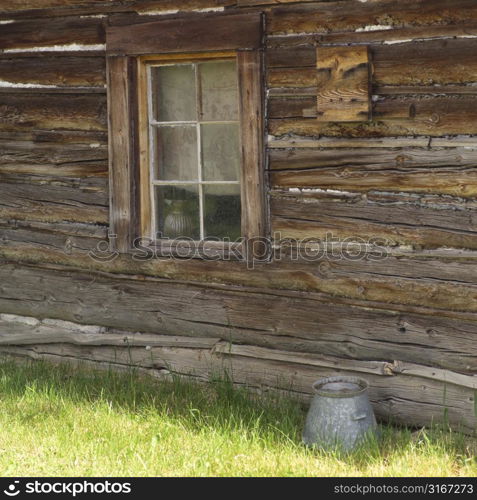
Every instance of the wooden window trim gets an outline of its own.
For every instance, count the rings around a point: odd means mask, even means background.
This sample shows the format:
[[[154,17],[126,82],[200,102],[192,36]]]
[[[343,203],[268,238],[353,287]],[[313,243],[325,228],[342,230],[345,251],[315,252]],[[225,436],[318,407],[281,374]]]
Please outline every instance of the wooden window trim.
[[[242,210],[242,237],[248,244],[241,247],[242,254],[251,257],[264,251],[254,242],[266,236],[264,160],[264,119],[262,29],[262,14],[256,13],[219,16],[195,16],[191,20],[184,18],[130,26],[112,27],[107,30],[107,63],[108,87],[110,206],[110,230],[112,247],[123,254],[133,251],[137,239],[152,234],[147,220],[151,220],[150,213],[149,174],[147,150],[144,140],[149,135],[144,133],[144,120],[139,119],[146,105],[147,94],[143,68],[146,62],[156,60],[188,60],[235,55],[237,59],[242,156],[241,200]],[[215,256],[223,244],[208,243]],[[144,189],[146,181],[149,189]]]

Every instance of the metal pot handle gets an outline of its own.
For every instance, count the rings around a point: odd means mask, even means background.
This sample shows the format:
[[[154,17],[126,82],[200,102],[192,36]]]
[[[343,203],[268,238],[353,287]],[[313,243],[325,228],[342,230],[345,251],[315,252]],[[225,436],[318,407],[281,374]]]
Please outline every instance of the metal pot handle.
[[[352,418],[353,421],[356,421],[365,419],[368,416],[365,414],[358,414],[360,415],[356,415],[353,417]]]

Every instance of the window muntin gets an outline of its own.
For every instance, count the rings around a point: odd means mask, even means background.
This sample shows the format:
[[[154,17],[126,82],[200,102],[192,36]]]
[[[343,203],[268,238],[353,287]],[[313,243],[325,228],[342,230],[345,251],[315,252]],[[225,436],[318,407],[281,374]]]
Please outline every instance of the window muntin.
[[[149,159],[150,175],[152,228],[156,236],[164,238],[178,238],[185,237],[197,240],[212,237],[234,241],[241,236],[241,165],[238,80],[236,58],[216,59],[160,63],[152,62],[147,65],[148,97]]]

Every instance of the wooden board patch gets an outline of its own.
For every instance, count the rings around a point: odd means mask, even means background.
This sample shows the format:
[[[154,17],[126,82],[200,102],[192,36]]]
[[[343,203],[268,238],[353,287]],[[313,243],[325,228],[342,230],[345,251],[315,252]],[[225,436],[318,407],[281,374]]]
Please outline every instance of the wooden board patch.
[[[370,64],[367,46],[343,47],[317,47],[317,78],[318,92],[317,103],[318,108],[317,120],[325,122],[343,122],[366,121],[370,119],[371,108],[370,103]]]

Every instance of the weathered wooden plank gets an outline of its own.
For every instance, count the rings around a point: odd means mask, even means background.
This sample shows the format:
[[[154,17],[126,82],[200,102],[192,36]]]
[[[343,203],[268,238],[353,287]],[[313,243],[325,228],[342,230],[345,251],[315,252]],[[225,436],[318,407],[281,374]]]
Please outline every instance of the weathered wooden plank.
[[[363,242],[368,241],[379,241],[383,246],[411,245],[423,248],[477,248],[477,207],[472,204],[468,206],[464,203],[445,203],[445,199],[426,206],[416,197],[403,201],[399,195],[382,195],[375,200],[353,195],[338,197],[337,195],[303,194],[272,192],[271,205],[271,213],[274,220],[272,230],[282,233],[282,237],[293,237],[298,238],[306,234],[310,237],[325,239],[327,233],[331,233],[342,240]],[[473,282],[477,282],[477,277],[467,271],[462,275],[451,277],[455,269],[445,278],[465,281],[466,277]],[[411,268],[415,277],[423,276]],[[438,276],[443,277],[445,270]]]
[[[17,130],[13,131],[0,129],[0,140],[13,142],[22,141],[27,141],[40,144],[45,143],[70,144],[87,144],[92,148],[102,147],[107,146],[107,132],[94,130],[93,131],[75,130]]]
[[[84,177],[93,176],[103,177],[107,175],[107,148],[103,145],[76,144],[68,144],[53,142],[37,142],[33,141],[0,139],[0,179],[6,174],[30,174],[46,176]]]
[[[129,55],[184,52],[201,50],[201,51],[245,49],[257,49],[261,47],[262,41],[262,16],[258,13],[251,14],[236,14],[228,16],[200,16],[183,19],[164,20],[155,22],[132,25],[127,28],[123,26],[107,28],[107,54],[112,55]]]
[[[371,68],[367,46],[345,47],[325,47],[319,46],[316,50],[316,59],[317,77],[316,84],[318,89],[317,98],[317,120],[323,122],[335,121],[346,122],[366,121],[370,118],[371,102]]]
[[[172,335],[178,334],[196,337],[211,337],[267,347],[367,360],[397,360],[420,363],[425,358],[429,364],[462,372],[477,370],[477,358],[472,347],[477,330],[477,322],[442,318],[434,314],[426,315],[372,308],[371,302],[358,307],[339,303],[336,297],[328,300],[311,295],[279,296],[238,287],[219,289],[182,284],[169,281],[154,281],[114,279],[98,275],[24,268],[3,264],[0,268],[0,311],[12,314],[57,318],[70,321],[130,330]]]
[[[0,49],[20,49],[70,44],[96,45],[104,43],[105,39],[103,23],[104,19],[91,17],[93,18],[70,17],[56,18],[53,17],[48,19],[36,19],[24,20],[8,24],[4,24],[0,26]]]
[[[131,107],[131,91],[130,60],[126,57],[108,57],[108,114],[109,136],[109,179],[111,192],[110,197],[110,230],[116,237],[113,243],[119,252],[125,252],[130,249],[133,236],[131,230],[133,207],[132,177],[133,139],[130,127],[130,123],[133,118]]]
[[[303,148],[297,149],[273,149],[269,155],[269,165],[271,170],[298,169],[341,167],[351,168],[361,166],[371,169],[379,170],[384,169],[427,167],[474,167],[477,163],[477,141],[474,149],[470,146],[453,148],[399,148],[400,142],[389,142],[394,148],[381,147],[378,151],[374,148],[344,149],[334,149],[330,148],[322,149]],[[352,143],[348,143],[348,147],[352,147]],[[330,143],[331,147],[336,143]]]
[[[0,17],[17,19],[39,17],[56,17],[68,15],[95,15],[112,13],[133,12],[138,11],[144,13],[150,11],[165,14],[177,12],[177,2],[173,0],[68,0],[6,0],[0,12]],[[236,0],[181,0],[181,11],[189,11],[205,9],[219,9],[236,4]]]
[[[271,118],[269,125],[269,130],[272,135],[296,134],[302,136],[315,136],[322,135],[331,136],[358,137],[405,136],[419,135],[438,136],[477,133],[477,98],[468,96],[451,97],[445,96],[413,97],[404,97],[400,96],[395,98],[381,98],[373,104],[373,121],[364,123],[322,123],[313,118],[285,118],[289,116],[310,116],[309,112],[311,99],[274,98],[270,99],[270,115],[275,117],[284,115],[285,119]]]
[[[95,130],[102,131],[106,130],[106,100],[104,95],[59,95],[43,94],[28,95],[0,94],[0,129],[12,131],[30,129],[62,129]]]
[[[249,239],[265,237],[267,229],[265,193],[264,160],[264,102],[261,75],[263,71],[262,55],[260,51],[240,51],[237,60],[239,71],[240,107],[239,111],[242,131],[241,136],[242,175],[241,180],[241,192],[242,222],[241,233],[244,238]],[[250,247],[247,251],[253,259],[253,252],[263,255],[264,249]]]
[[[455,138],[449,137],[442,139],[433,139],[426,137],[405,137],[375,138],[344,138],[322,137],[316,139],[295,137],[280,139],[269,137],[267,146],[269,150],[277,149],[292,148],[298,150],[303,148],[308,150],[308,148],[322,151],[326,148],[356,148],[354,149],[366,148],[428,148],[434,145],[434,141],[440,141],[435,143],[436,146],[447,147],[455,147],[466,146],[473,147],[476,140],[472,137],[461,137]]]
[[[375,169],[342,167],[342,168],[291,170],[274,171],[271,175],[271,185],[280,188],[308,188],[333,189],[350,191],[365,192],[376,190],[413,193],[431,193],[442,194],[466,198],[474,198],[477,192],[477,168],[441,168],[437,169],[419,168],[400,168],[379,170]]]
[[[462,84],[476,81],[477,64],[473,56],[477,42],[473,39],[462,38],[460,39],[428,40],[378,45],[371,45],[369,49],[372,56],[374,73],[372,82],[376,86],[409,86],[408,93],[424,91],[419,87],[428,86],[427,93],[445,92],[445,88],[436,88],[450,84]],[[316,77],[311,69],[317,64],[314,45],[296,46],[292,45],[288,47],[268,48],[267,57],[270,68],[268,79],[269,85],[273,88],[285,88],[294,89],[298,92],[314,87]],[[455,87],[453,91],[470,91],[473,87]],[[374,93],[380,93],[379,87]]]
[[[105,71],[105,57],[86,57],[83,52],[83,56],[68,56],[40,57],[36,56],[17,58],[0,58],[0,69],[1,81],[16,84],[44,85],[66,87],[85,87],[104,88],[106,82]],[[7,88],[12,90],[12,86]]]
[[[270,34],[310,33],[325,33],[335,31],[352,31],[365,28],[370,25],[400,27],[434,25],[464,22],[477,14],[477,7],[472,0],[459,0],[451,2],[447,0],[437,0],[430,2],[423,0],[412,1],[408,0],[384,0],[377,2],[361,2],[357,0],[351,0],[346,3],[345,9],[342,2],[321,2],[313,5],[293,6],[271,9],[268,19]]]
[[[0,183],[0,218],[7,219],[33,220],[37,221],[52,222],[67,220],[77,222],[106,223],[108,217],[107,200],[107,195],[105,191],[101,192],[96,189],[79,189],[75,187],[51,186],[46,185],[41,186],[28,184]]]

